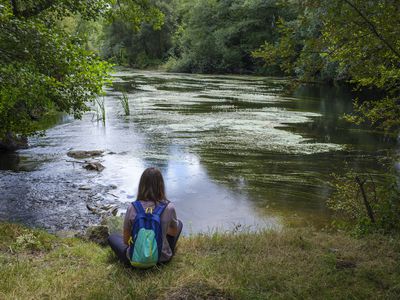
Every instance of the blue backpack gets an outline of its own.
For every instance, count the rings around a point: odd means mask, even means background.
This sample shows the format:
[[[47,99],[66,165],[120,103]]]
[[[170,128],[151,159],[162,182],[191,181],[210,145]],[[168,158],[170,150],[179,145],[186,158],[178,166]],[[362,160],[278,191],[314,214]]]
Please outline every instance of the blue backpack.
[[[131,237],[129,241],[130,248],[129,253],[129,257],[131,265],[138,268],[148,268],[156,265],[159,261],[161,257],[162,245],[163,245],[162,232],[160,217],[167,205],[163,203],[158,204],[154,209],[148,207],[145,211],[139,200],[132,202],[132,204],[136,210],[137,214],[134,221],[132,229]]]

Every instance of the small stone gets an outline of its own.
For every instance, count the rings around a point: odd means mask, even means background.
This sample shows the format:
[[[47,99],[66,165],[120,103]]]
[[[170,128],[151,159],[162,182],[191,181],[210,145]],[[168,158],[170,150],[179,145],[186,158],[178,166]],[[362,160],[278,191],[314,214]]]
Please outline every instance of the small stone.
[[[86,204],[87,209],[93,213],[96,214],[101,214],[101,212],[97,207],[91,206],[88,204]]]
[[[82,166],[87,170],[93,171],[97,171],[100,172],[104,170],[105,168],[101,163],[97,162],[92,162],[88,163]]]
[[[111,189],[117,189],[117,185],[113,184],[111,184],[107,186]]]
[[[82,185],[84,186],[80,186],[79,189],[80,190],[91,190],[91,187],[90,186]]]

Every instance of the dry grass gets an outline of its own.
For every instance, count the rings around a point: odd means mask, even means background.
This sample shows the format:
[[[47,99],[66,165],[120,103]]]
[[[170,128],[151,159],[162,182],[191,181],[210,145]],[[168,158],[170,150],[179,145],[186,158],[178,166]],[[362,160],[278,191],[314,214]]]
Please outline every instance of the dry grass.
[[[342,233],[331,233],[317,232],[310,229],[288,229],[282,232],[264,232],[256,234],[215,234],[211,236],[197,236],[182,238],[179,243],[178,253],[171,263],[151,270],[143,271],[127,269],[118,263],[109,249],[77,239],[61,239],[37,230],[33,231],[14,224],[0,223],[0,299],[154,299],[289,299],[293,298],[324,299],[398,299],[400,295],[400,239],[376,235],[360,239],[355,239]],[[27,236],[28,244],[21,236]]]

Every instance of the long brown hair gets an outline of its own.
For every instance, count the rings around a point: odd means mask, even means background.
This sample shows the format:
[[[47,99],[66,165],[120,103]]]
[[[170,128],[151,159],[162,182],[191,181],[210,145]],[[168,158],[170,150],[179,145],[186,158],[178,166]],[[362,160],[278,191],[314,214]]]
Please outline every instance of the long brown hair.
[[[152,167],[146,169],[141,176],[139,184],[137,196],[137,200],[148,201],[153,201],[156,205],[158,201],[159,202],[168,202],[165,192],[165,187],[163,177],[159,169]]]

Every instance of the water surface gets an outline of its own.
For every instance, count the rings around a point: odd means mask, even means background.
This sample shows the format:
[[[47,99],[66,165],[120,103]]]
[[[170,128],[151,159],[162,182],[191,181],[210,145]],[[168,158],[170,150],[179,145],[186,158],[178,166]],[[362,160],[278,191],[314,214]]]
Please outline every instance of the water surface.
[[[11,155],[0,155],[0,219],[17,221],[54,230],[61,229],[82,229],[90,223],[99,222],[99,217],[88,210],[87,206],[117,205],[122,213],[135,197],[140,174],[146,167],[155,166],[161,169],[165,178],[168,196],[176,205],[179,217],[184,221],[186,233],[204,232],[217,228],[222,229],[270,227],[278,227],[286,220],[296,219],[319,224],[328,223],[330,214],[325,203],[331,192],[328,182],[331,172],[342,173],[346,164],[356,169],[377,173],[383,172],[378,162],[396,146],[376,133],[354,128],[340,120],[341,114],[351,111],[351,94],[343,89],[332,87],[309,86],[301,87],[289,96],[284,93],[289,82],[285,79],[242,76],[218,76],[175,74],[126,70],[115,73],[113,85],[107,88],[107,94],[104,98],[106,109],[106,122],[98,121],[96,112],[87,113],[82,120],[74,120],[67,116],[62,117],[57,125],[47,131],[46,136],[30,138],[30,148]],[[106,168],[101,173],[84,170],[80,164],[67,156],[68,150],[104,150],[105,154],[99,159]],[[131,116],[125,116],[119,99],[123,92],[128,94]]]

